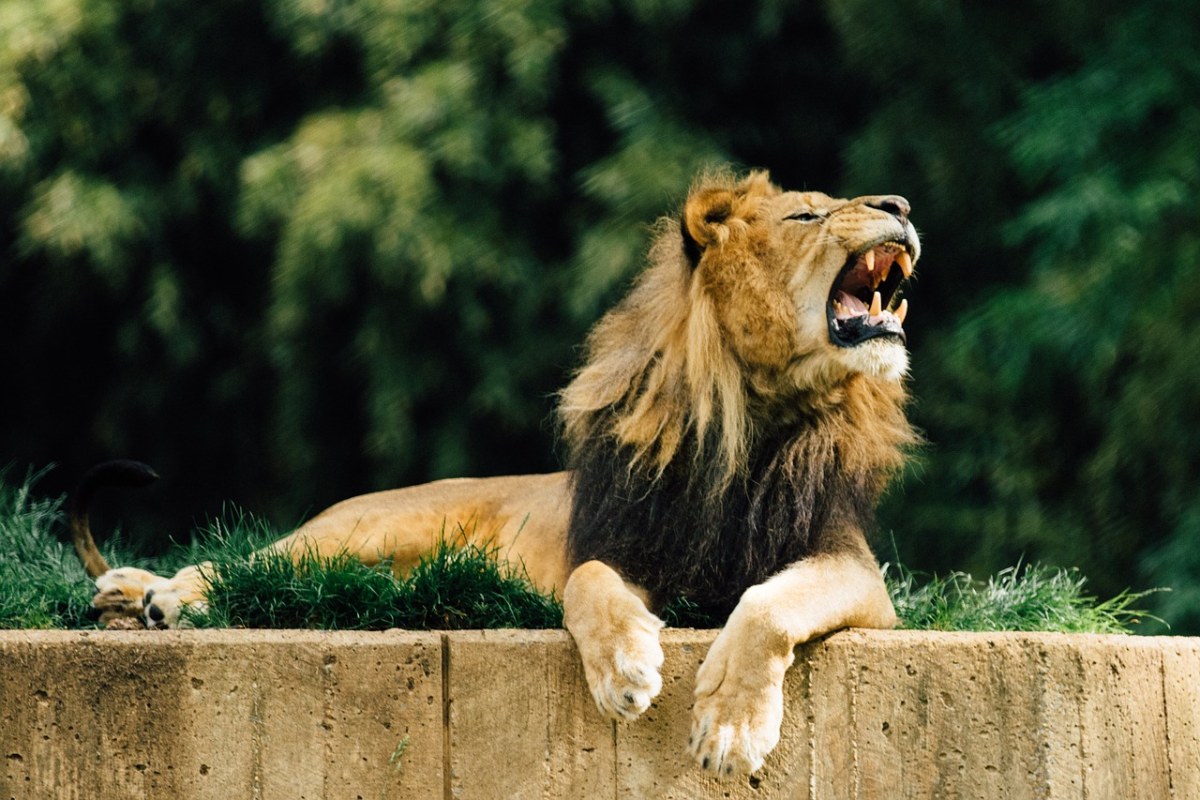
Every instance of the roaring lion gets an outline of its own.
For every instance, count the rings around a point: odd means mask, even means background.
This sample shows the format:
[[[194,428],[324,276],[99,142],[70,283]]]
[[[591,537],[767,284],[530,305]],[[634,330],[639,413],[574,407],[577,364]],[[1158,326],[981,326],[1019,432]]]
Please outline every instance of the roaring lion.
[[[483,543],[522,565],[537,588],[561,593],[566,627],[577,644],[592,695],[603,715],[629,720],[644,712],[661,689],[660,608],[676,596],[728,617],[698,672],[689,749],[703,769],[726,775],[755,771],[778,742],[783,709],[782,683],[798,644],[846,626],[890,628],[897,618],[867,539],[878,498],[916,437],[904,414],[907,356],[901,290],[921,252],[906,200],[895,195],[837,199],[815,192],[784,192],[759,171],[741,178],[725,173],[703,177],[692,187],[680,218],[659,222],[647,268],[622,302],[603,317],[587,338],[585,363],[560,396],[559,413],[568,454],[568,471],[545,475],[451,480],[354,497],[323,512],[268,548],[290,554],[350,552],[368,564],[387,559],[403,570],[434,545],[446,522],[471,520]],[[133,568],[108,569],[90,538],[85,509],[75,516],[76,543],[98,586],[94,604],[107,618],[141,614],[149,628],[173,627],[184,605],[204,602],[206,566],[190,566],[169,579]]]

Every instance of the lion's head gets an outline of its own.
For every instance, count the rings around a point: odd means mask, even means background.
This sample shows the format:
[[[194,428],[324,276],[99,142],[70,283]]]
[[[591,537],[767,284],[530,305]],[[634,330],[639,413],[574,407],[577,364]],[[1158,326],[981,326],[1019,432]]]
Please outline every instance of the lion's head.
[[[908,368],[903,322],[908,308],[901,291],[920,255],[920,244],[903,197],[871,196],[845,200],[814,192],[784,192],[770,182],[765,172],[755,172],[740,180],[724,174],[700,179],[689,194],[681,220],[662,220],[650,254],[650,265],[626,300],[602,320],[589,338],[587,363],[563,393],[560,409],[569,446],[601,434],[594,426],[603,419],[618,440],[660,471],[674,458],[685,437],[693,435],[702,450],[714,444],[728,479],[742,467],[754,424],[785,422],[843,401],[849,382],[858,375],[892,395],[885,385],[898,385]]]
[[[901,196],[873,196],[844,200],[813,192],[784,192],[763,172],[739,178],[724,173],[700,179],[689,193],[681,218],[660,221],[647,268],[624,301],[603,318],[588,338],[585,364],[562,394],[560,412],[576,485],[570,543],[575,559],[605,556],[612,564],[636,561],[640,539],[612,545],[656,525],[698,527],[668,555],[693,572],[676,581],[687,590],[722,577],[695,573],[709,569],[704,559],[730,561],[730,548],[744,548],[731,583],[749,585],[781,559],[801,557],[837,526],[865,526],[886,480],[902,462],[902,448],[916,439],[903,414],[903,379],[908,365],[903,322],[908,308],[900,293],[920,255],[920,244]]]
[[[709,301],[726,347],[745,364],[747,377],[768,394],[823,391],[853,372],[897,380],[907,368],[902,324],[907,307],[899,298],[900,284],[911,275],[919,252],[918,237],[908,218],[909,203],[897,196],[871,196],[842,201],[817,192],[782,192],[762,172],[735,184],[704,182],[688,197],[683,216],[684,251],[692,265],[692,280]]]

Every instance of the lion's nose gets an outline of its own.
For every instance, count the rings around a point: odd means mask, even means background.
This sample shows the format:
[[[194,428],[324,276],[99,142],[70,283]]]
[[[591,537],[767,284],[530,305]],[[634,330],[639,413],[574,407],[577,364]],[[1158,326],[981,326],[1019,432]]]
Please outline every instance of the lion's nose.
[[[873,198],[866,203],[869,207],[878,209],[897,217],[902,221],[906,221],[911,210],[911,206],[905,198],[900,196],[885,196]]]

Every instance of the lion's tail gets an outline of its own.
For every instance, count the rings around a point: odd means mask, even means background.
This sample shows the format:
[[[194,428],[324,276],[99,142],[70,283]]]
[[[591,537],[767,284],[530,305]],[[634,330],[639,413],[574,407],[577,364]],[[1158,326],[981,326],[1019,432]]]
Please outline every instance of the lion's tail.
[[[90,529],[88,506],[97,491],[110,486],[129,487],[145,486],[159,478],[158,474],[148,465],[133,460],[114,460],[99,464],[86,472],[72,494],[69,503],[69,527],[75,549],[89,577],[96,578],[108,571],[110,567],[96,545]]]

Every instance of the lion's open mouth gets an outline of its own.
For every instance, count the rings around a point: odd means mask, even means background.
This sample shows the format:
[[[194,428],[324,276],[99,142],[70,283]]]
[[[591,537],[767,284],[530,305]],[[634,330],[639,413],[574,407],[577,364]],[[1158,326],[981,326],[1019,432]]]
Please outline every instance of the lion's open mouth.
[[[833,284],[827,309],[831,342],[840,346],[851,347],[877,337],[890,336],[906,341],[903,324],[909,304],[898,295],[901,285],[911,276],[913,269],[911,255],[905,243],[892,241],[875,245],[851,257]]]

